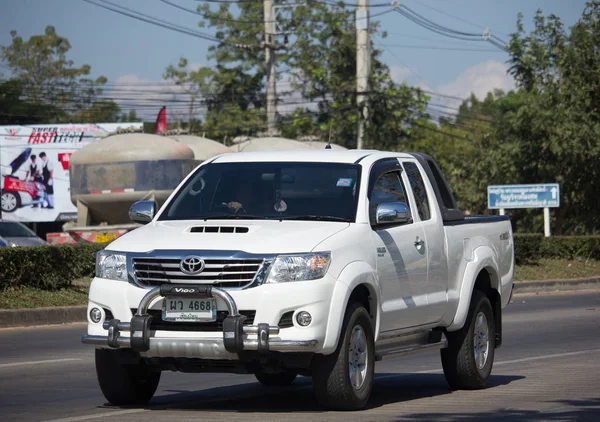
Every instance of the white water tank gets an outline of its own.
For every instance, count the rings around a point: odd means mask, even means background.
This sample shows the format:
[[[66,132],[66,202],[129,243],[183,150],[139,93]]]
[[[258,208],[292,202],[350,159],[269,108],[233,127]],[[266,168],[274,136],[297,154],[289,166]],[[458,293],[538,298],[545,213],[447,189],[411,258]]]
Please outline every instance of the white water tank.
[[[202,162],[215,156],[222,154],[235,152],[234,150],[220,143],[210,139],[202,137],[190,135],[173,135],[169,137],[188,147],[194,152],[195,160],[198,162]]]
[[[239,152],[273,150],[288,150],[309,149],[313,149],[304,143],[290,139],[277,137],[266,137],[262,138],[253,138],[247,141],[238,144],[231,147],[233,150]]]
[[[185,176],[196,166],[195,153],[187,146],[167,137],[148,134],[136,133],[113,135],[89,144],[74,153],[70,159],[70,172],[71,200],[78,209],[78,226],[87,226],[104,222],[108,224],[129,224],[128,211],[130,206],[136,201],[146,199],[154,199],[161,205]]]

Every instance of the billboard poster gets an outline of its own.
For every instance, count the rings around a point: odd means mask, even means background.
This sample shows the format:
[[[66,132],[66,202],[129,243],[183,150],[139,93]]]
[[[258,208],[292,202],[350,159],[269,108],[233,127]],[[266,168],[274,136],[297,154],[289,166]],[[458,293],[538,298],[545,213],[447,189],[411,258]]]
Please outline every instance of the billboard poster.
[[[86,124],[59,124],[16,126],[0,126],[0,170],[2,189],[1,204],[2,220],[28,222],[47,222],[76,220],[76,207],[71,203],[69,163],[71,155],[79,149],[120,129],[142,131],[143,123],[134,123]]]

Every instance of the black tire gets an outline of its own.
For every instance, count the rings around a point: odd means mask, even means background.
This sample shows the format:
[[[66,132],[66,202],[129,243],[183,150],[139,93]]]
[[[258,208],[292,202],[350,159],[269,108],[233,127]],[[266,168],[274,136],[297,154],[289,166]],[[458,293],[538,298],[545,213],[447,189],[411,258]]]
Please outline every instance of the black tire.
[[[153,371],[145,363],[131,364],[123,364],[118,361],[117,350],[96,349],[95,357],[97,377],[102,392],[105,398],[112,404],[117,406],[132,405],[142,405],[150,401],[156,390],[160,380],[161,371]]]
[[[1,210],[8,213],[14,212],[20,208],[22,204],[21,203],[21,198],[19,194],[15,192],[11,191],[2,191],[2,196],[0,200]],[[13,206],[9,206],[9,203],[16,204]]]
[[[316,355],[313,362],[312,374],[314,387],[317,401],[326,408],[334,410],[357,410],[362,408],[366,405],[372,389],[375,355],[373,330],[370,317],[365,308],[359,303],[350,303],[345,314],[340,338],[337,349],[330,355]],[[357,327],[361,328],[365,336],[366,352],[364,365],[366,372],[362,383],[358,387],[353,386],[350,376],[349,369],[351,365],[350,357],[351,338]]]
[[[292,384],[297,377],[297,373],[290,371],[283,372],[279,373],[266,373],[259,371],[255,373],[255,376],[259,382],[265,385],[270,386],[287,386]]]
[[[451,388],[456,390],[461,389],[471,390],[484,388],[491,373],[495,352],[495,325],[491,303],[483,292],[475,289],[465,324],[461,330],[447,333],[448,347],[441,350],[441,359],[445,377]],[[478,322],[482,324],[484,320],[479,318],[483,315],[488,328],[487,341],[482,340],[483,344],[487,343],[487,356],[481,348],[482,344],[478,342],[478,354],[475,348],[475,338]],[[480,360],[478,365],[476,361],[476,356],[480,356],[484,363]],[[486,338],[478,335],[478,338]]]

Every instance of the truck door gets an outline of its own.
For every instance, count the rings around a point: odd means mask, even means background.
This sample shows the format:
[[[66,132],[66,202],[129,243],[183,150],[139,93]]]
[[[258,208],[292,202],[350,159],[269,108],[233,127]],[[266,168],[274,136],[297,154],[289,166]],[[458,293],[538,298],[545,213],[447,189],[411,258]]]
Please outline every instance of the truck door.
[[[416,161],[402,159],[402,164],[405,170],[404,174],[410,186],[409,197],[417,211],[417,224],[421,226],[425,233],[425,246],[427,250],[428,264],[428,279],[426,287],[427,305],[423,311],[423,316],[429,323],[441,320],[447,307],[448,272],[444,240],[443,223],[438,207],[432,206],[436,200],[431,187],[425,184],[426,175]]]
[[[374,166],[370,176],[369,191],[369,211],[374,241],[377,253],[377,266],[382,302],[381,327],[382,333],[423,324],[422,310],[427,304],[426,290],[427,280],[427,249],[424,245],[425,233],[421,224],[414,224],[415,210],[410,206],[405,185],[401,177],[402,169],[397,159],[394,159],[386,165]],[[411,219],[403,223],[377,223],[377,205],[401,202],[410,208]]]

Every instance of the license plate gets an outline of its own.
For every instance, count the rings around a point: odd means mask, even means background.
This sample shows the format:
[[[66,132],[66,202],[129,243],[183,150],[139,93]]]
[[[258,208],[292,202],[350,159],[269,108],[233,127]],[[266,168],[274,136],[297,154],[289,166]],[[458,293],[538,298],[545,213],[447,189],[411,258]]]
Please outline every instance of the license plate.
[[[200,299],[188,298],[168,297],[164,299],[163,306],[163,320],[167,321],[184,322],[209,322],[216,321],[216,315],[217,311],[215,299]]]
[[[117,238],[116,234],[97,234],[95,237],[95,242],[98,243],[107,243],[116,239]]]

